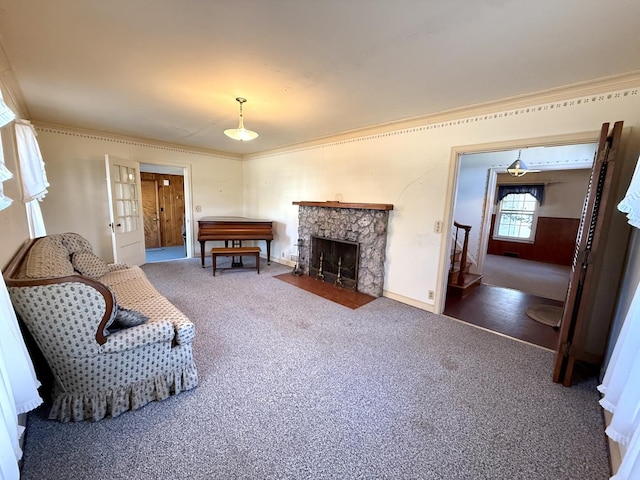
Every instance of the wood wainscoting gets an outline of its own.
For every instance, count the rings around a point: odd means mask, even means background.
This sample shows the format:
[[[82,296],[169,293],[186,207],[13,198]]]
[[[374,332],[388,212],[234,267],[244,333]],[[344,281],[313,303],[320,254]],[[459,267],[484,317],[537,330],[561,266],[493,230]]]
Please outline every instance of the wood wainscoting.
[[[487,254],[497,255],[512,255],[523,259],[568,266],[572,264],[579,224],[579,219],[570,218],[538,217],[534,243],[513,242],[493,239],[495,220],[495,213],[492,218]]]
[[[142,199],[144,215],[145,235],[145,246],[149,248],[179,246],[184,244],[182,233],[185,213],[184,188],[184,176],[175,175],[141,172],[141,181],[143,185]],[[155,198],[151,197],[155,191]]]

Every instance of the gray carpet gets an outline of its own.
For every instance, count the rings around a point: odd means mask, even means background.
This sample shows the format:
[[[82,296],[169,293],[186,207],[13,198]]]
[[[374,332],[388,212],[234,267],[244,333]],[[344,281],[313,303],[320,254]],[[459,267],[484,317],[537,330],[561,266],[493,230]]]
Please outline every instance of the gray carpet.
[[[609,474],[607,451],[595,381],[587,381],[569,389],[551,382],[553,356],[549,352],[381,297],[353,311],[271,277],[287,271],[282,265],[263,266],[259,275],[250,270],[227,271],[213,278],[211,268],[201,269],[198,258],[146,265],[144,269],[158,288],[197,324],[195,355],[200,377],[199,388],[109,420],[92,423],[62,424],[44,419],[43,408],[29,416],[22,479],[329,479],[606,479]]]
[[[186,258],[186,250],[184,245],[179,245],[181,246],[177,246],[154,248],[149,248],[145,250],[145,259],[146,263],[151,263],[183,258]]]
[[[518,290],[533,295],[565,302],[572,267],[510,257],[488,254],[484,262],[482,283],[497,286]]]

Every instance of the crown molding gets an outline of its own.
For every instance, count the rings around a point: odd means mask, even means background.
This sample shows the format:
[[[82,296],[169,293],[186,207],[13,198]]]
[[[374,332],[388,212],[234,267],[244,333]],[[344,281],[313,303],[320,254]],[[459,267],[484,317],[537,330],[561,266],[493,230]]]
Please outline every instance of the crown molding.
[[[242,160],[241,155],[195,147],[190,147],[182,145],[141,138],[126,136],[62,125],[50,123],[33,121],[33,124],[37,131],[80,137],[88,139],[101,140],[108,142],[126,144],[172,151],[183,153],[211,156],[234,160]]]
[[[349,131],[275,149],[243,155],[242,160],[248,160],[317,147],[322,145],[333,144],[379,135],[395,131],[412,129],[429,125],[439,124],[471,118],[497,114],[515,110],[583,97],[598,95],[640,87],[640,69],[627,73],[568,85],[521,95],[508,97],[495,101],[481,103],[404,120]]]
[[[249,154],[239,154],[182,145],[142,138],[132,137],[52,123],[33,121],[35,128],[43,131],[119,143],[123,143],[178,152],[211,156],[235,160],[248,160],[339,143],[355,141],[405,130],[438,128],[466,122],[471,119],[476,120],[481,117],[496,118],[508,115],[519,109],[529,109],[556,102],[564,102],[582,97],[598,96],[628,89],[636,89],[640,87],[640,70],[628,73],[517,96],[508,97],[496,101],[477,104],[395,122],[387,123],[344,132],[278,148]],[[9,64],[4,51],[0,44],[0,67],[6,67],[0,74],[0,85],[5,86],[3,90],[16,107],[21,118],[30,118],[21,91]]]

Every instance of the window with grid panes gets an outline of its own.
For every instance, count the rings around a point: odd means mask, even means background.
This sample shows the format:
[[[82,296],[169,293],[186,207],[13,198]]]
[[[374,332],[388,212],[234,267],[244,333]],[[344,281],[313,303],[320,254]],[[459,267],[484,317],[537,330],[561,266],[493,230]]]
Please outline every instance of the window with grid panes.
[[[538,202],[535,197],[528,193],[521,194],[510,194],[503,198],[499,205],[494,228],[494,239],[529,242],[534,242],[538,206]]]

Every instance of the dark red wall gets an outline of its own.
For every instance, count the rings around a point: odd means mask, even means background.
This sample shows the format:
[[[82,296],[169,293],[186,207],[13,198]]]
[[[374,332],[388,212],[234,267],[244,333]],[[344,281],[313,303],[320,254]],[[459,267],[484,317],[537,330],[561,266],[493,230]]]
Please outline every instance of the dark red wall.
[[[518,258],[570,266],[572,263],[579,224],[579,219],[567,218],[538,217],[535,239],[534,243],[527,243],[513,242],[493,239],[493,231],[495,223],[495,213],[492,218],[488,250],[488,254],[501,255],[508,253],[517,253]]]

